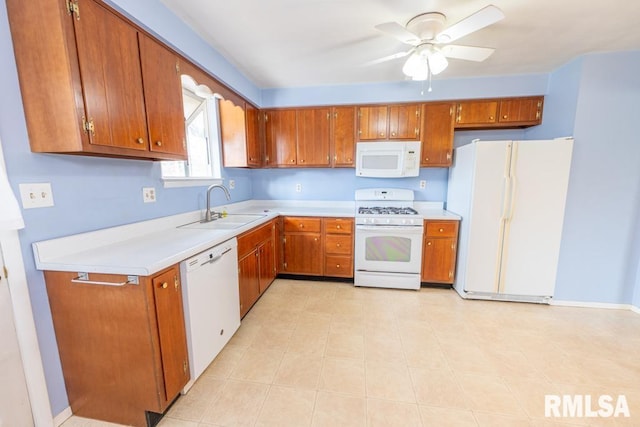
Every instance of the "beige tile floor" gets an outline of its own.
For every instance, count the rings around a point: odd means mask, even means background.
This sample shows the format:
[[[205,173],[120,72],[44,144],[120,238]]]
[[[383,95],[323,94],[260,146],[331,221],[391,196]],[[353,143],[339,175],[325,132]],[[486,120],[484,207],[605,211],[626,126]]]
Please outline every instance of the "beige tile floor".
[[[242,326],[189,393],[178,400],[159,425],[165,427],[228,426],[404,426],[610,426],[640,426],[640,315],[630,311],[560,307],[532,304],[462,300],[453,290],[424,288],[417,291],[356,288],[346,283],[296,281],[277,279],[242,321]],[[600,395],[626,396],[632,418],[544,418],[544,395],[591,395],[595,401]],[[72,417],[63,427],[111,425]]]

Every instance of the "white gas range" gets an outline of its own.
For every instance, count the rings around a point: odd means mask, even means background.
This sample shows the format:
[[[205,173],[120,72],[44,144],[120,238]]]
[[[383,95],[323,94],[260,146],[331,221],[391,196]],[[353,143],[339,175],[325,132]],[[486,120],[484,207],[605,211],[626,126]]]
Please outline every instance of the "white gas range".
[[[407,289],[420,289],[423,225],[423,218],[414,208],[414,190],[385,188],[355,190],[356,207],[355,220],[356,225],[355,238],[355,273],[354,282],[355,286],[377,287]]]

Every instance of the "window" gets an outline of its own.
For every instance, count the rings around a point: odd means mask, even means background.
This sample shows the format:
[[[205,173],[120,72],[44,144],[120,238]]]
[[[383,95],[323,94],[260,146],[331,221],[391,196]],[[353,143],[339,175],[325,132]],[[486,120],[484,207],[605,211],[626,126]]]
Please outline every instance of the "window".
[[[183,97],[188,157],[187,161],[165,161],[161,162],[162,177],[165,182],[165,187],[195,185],[206,185],[221,179],[221,162],[217,96],[204,86],[197,86],[190,77],[183,76]]]

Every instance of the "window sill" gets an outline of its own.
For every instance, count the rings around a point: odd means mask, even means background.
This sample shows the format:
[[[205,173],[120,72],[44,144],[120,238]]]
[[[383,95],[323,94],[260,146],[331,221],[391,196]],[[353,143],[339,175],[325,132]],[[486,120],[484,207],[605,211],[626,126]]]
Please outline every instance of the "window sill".
[[[223,184],[224,179],[220,178],[162,178],[164,184],[164,188],[196,187],[202,187],[211,185],[216,184]]]

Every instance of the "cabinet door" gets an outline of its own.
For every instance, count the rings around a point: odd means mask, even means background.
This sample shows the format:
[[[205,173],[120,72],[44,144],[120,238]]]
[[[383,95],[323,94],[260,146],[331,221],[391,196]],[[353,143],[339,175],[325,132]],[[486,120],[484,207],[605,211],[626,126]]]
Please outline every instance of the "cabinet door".
[[[186,338],[181,290],[178,269],[175,267],[153,278],[152,283],[154,293],[156,317],[158,326],[158,331],[162,364],[162,370],[164,375],[165,395],[167,401],[171,401],[180,391],[189,379],[189,373]]]
[[[187,155],[185,125],[179,59],[174,53],[147,36],[139,33],[140,52],[143,80],[144,97],[150,141],[150,150],[154,152],[174,154],[186,160]]]
[[[300,109],[296,110],[297,143],[297,166],[329,166],[330,162],[329,152],[330,116],[330,108],[314,108],[312,109]]]
[[[238,264],[239,282],[240,314],[242,318],[257,300],[260,294],[259,286],[258,255],[258,251],[254,251],[239,260]]]
[[[496,123],[497,120],[498,104],[497,100],[471,101],[457,103],[456,127],[472,127],[480,125],[486,125]]]
[[[452,161],[452,157],[454,133],[454,113],[455,104],[451,103],[429,103],[422,106],[422,127],[421,150],[421,166],[426,167],[433,166],[440,167],[444,166],[447,167],[451,165]]]
[[[540,124],[541,120],[543,99],[540,97],[532,97],[528,98],[505,99],[500,101],[499,114],[499,123],[510,123],[514,124],[518,123],[525,124]]]
[[[284,272],[294,274],[322,275],[323,269],[323,257],[322,244],[320,234],[312,233],[286,233],[284,243]]]
[[[149,145],[138,43],[138,34],[136,29],[94,1],[90,0],[82,3],[81,19],[73,19],[75,31],[87,122],[92,124],[89,134],[90,143],[103,146],[122,147],[135,150],[148,151]]]
[[[420,106],[416,104],[410,104],[408,105],[395,105],[389,106],[389,139],[409,140],[417,140],[420,136]]]
[[[333,130],[332,137],[334,158],[333,156],[333,166],[338,167],[354,167],[355,151],[355,142],[356,112],[355,107],[333,107]]]
[[[258,248],[259,279],[259,293],[262,294],[272,282],[275,278],[276,274],[275,261],[275,253],[274,240],[270,239],[262,243]]]
[[[294,166],[297,164],[296,149],[296,110],[270,110],[265,113],[265,131],[266,145],[269,152],[275,158],[270,158],[270,164],[280,166]]]
[[[423,252],[423,258],[422,275],[421,279],[423,282],[446,283],[453,283],[454,279],[456,252],[456,240],[452,238],[431,238],[427,237],[424,241]]]
[[[219,108],[220,130],[224,167],[247,167],[247,150],[246,117],[244,108],[235,104],[230,100],[221,100],[218,101]]]
[[[388,117],[388,111],[387,106],[363,106],[358,108],[358,139],[362,141],[367,140],[372,140],[387,139],[387,131],[388,125],[387,121]]]
[[[261,166],[262,152],[260,133],[260,121],[259,119],[260,115],[258,109],[249,104],[245,103],[246,135],[246,156],[247,166],[252,167],[257,167]]]

